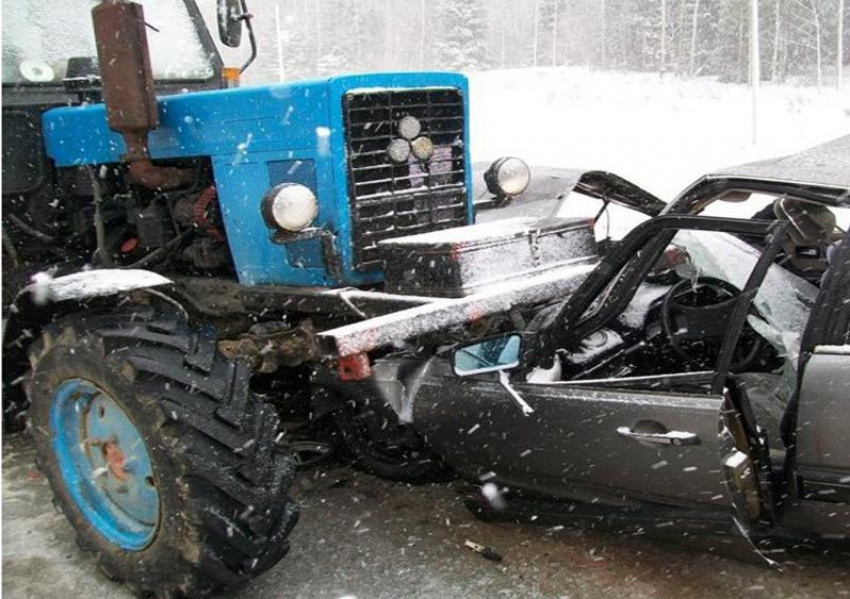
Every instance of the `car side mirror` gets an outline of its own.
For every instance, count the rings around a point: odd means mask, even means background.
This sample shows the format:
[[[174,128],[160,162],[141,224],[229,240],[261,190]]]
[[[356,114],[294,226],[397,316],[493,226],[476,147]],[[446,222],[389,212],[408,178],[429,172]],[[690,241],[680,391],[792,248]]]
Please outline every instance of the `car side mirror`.
[[[452,355],[452,364],[455,374],[460,377],[464,377],[493,372],[498,372],[498,382],[506,390],[525,416],[531,415],[535,411],[522,397],[511,384],[507,371],[520,366],[522,357],[522,335],[515,333],[510,333],[484,339],[474,343],[461,346],[455,349]]]
[[[470,376],[492,372],[506,371],[518,367],[521,360],[522,339],[520,335],[515,333],[511,333],[492,337],[456,348],[452,355],[452,364],[455,374],[461,377]]]
[[[225,45],[229,47],[238,47],[241,43],[244,14],[244,8],[242,0],[218,0],[217,5],[217,21],[220,40]]]

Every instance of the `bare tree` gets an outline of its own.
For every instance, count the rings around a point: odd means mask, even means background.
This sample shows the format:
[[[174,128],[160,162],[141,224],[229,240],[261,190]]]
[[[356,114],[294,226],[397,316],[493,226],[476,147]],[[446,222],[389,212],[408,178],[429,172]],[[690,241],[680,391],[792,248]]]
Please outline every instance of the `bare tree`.
[[[316,63],[318,64],[323,55],[322,32],[322,21],[320,11],[320,5],[319,0],[313,0],[313,18],[315,30],[316,52]]]
[[[667,0],[661,0],[661,29],[659,69],[661,73],[665,73],[666,57],[667,31]]]
[[[823,75],[822,68],[822,61],[821,22],[820,13],[815,0],[808,0],[811,7],[815,29],[816,56],[817,62],[817,83],[818,91],[820,92],[822,88],[822,79]]]
[[[552,36],[552,66],[557,66],[558,33],[558,28],[559,8],[560,0],[553,0]]]
[[[782,0],[775,0],[774,7],[774,29],[772,53],[771,66],[771,81],[778,81],[779,69],[780,46],[782,38]]]
[[[353,5],[352,3],[355,31],[356,55],[358,65],[362,63],[361,25],[359,0],[353,0]]]
[[[802,29],[808,32],[804,34],[806,44],[798,44],[804,48],[814,52],[816,77],[818,92],[822,89],[823,76],[822,59],[823,55],[822,48],[822,17],[816,0],[794,0],[794,4],[801,8],[807,16],[804,19],[798,18],[803,24]],[[806,38],[810,35],[814,38],[813,45]],[[806,22],[810,24],[812,29],[805,27]]]
[[[419,49],[419,69],[424,70],[425,51],[426,43],[426,0],[420,0],[420,12],[419,35],[420,46]]]
[[[276,37],[275,37],[278,62],[278,77],[279,81],[285,81],[285,68],[283,44],[283,33],[281,24],[280,7],[280,3],[275,3],[275,27]]]
[[[840,92],[844,84],[844,0],[838,0],[838,41],[836,54],[838,55],[838,68],[835,76],[836,86]]]
[[[247,75],[254,82],[266,78],[277,81],[283,72],[288,80],[347,71],[426,69],[437,64],[447,68],[473,69],[527,65],[545,66],[567,64],[713,76],[727,82],[746,82],[748,70],[748,0],[456,0],[250,0],[261,40],[257,67]],[[848,54],[847,0],[760,0],[764,79],[808,81],[814,84],[843,86]],[[445,16],[445,5],[453,5],[458,13],[447,20]],[[283,34],[276,45],[274,24],[279,22]],[[215,19],[214,10],[202,8],[205,18]],[[477,5],[476,11],[463,11],[464,5]],[[446,56],[447,47],[452,47],[450,61]]]
[[[539,33],[539,0],[534,0],[534,7],[533,52],[533,66],[538,66]]]
[[[607,25],[606,0],[600,0],[600,18],[601,22],[600,27],[601,31],[600,40],[601,53],[600,51],[600,67],[605,68],[607,64]]]
[[[507,32],[507,5],[509,0],[502,0],[501,13],[501,42],[500,65],[501,68],[505,68],[506,64]],[[423,4],[426,0],[422,0]]]
[[[689,64],[689,74],[693,76],[696,72],[696,57],[698,33],[699,18],[700,0],[695,0],[692,15],[691,38]]]
[[[752,143],[756,144],[758,140],[758,92],[760,85],[761,74],[760,57],[759,8],[759,4],[758,0],[750,0],[750,44],[749,48],[750,76],[750,82],[752,90]]]

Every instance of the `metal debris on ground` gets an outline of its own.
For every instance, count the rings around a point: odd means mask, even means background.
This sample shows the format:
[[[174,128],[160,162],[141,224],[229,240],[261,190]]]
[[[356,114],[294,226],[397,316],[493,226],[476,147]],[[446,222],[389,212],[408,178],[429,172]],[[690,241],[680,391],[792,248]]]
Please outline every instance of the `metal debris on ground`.
[[[466,547],[477,553],[481,554],[484,558],[497,563],[502,562],[503,558],[502,555],[495,551],[493,548],[484,546],[473,542],[467,539],[464,544]]]

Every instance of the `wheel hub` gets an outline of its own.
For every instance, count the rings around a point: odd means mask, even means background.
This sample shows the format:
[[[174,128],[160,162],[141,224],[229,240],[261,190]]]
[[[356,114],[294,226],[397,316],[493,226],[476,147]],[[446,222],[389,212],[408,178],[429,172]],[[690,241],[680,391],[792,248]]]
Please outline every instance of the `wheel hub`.
[[[110,441],[103,445],[102,456],[107,464],[110,474],[120,481],[128,481],[128,474],[125,470],[125,459],[123,453],[116,442]]]
[[[66,486],[83,514],[100,534],[111,542],[131,550],[141,549],[148,545],[155,535],[159,523],[160,499],[149,454],[142,435],[123,407],[109,394],[92,383],[78,379],[70,379],[56,389],[51,404],[51,426],[53,434],[53,445]]]

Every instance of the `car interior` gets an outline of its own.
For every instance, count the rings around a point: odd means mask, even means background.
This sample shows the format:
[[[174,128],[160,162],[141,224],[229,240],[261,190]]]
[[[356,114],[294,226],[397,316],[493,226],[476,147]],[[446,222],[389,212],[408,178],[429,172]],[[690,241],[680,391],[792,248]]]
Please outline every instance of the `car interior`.
[[[744,285],[765,246],[764,239],[737,237],[728,233],[680,231],[641,280],[629,287],[615,277],[602,297],[593,304],[575,329],[581,332],[560,345],[552,369],[539,369],[527,375],[528,382],[588,385],[705,394],[711,391],[711,382],[733,311]],[[782,439],[781,422],[796,388],[800,346],[821,282],[846,233],[837,225],[836,210],[784,196],[774,200],[752,218],[790,221],[789,232],[753,302],[730,365],[730,373],[746,391],[757,420],[767,429],[770,439]],[[587,322],[595,323],[590,329],[580,326]]]

